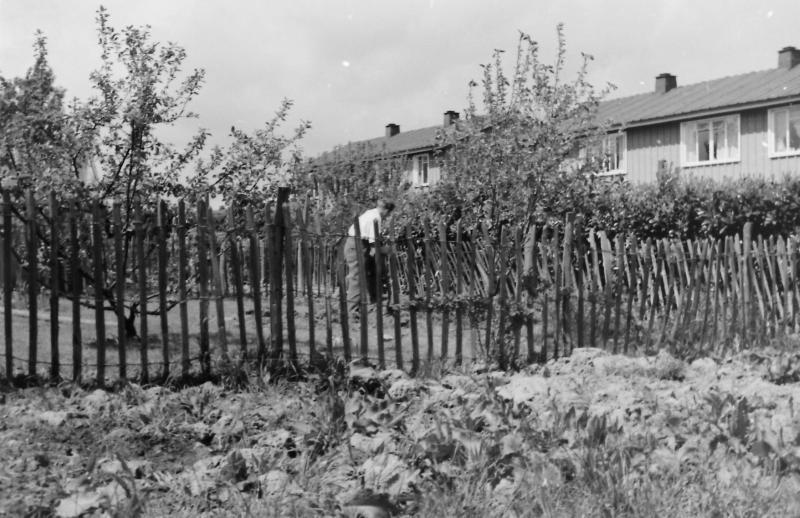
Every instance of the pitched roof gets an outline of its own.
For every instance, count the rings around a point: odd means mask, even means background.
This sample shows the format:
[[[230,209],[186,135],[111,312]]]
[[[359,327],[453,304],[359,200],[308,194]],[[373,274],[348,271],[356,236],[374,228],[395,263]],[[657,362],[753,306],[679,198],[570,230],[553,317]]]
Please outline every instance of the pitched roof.
[[[789,68],[776,68],[730,76],[675,88],[665,93],[650,92],[601,102],[598,111],[598,121],[609,122],[613,125],[637,126],[701,116],[710,112],[736,111],[757,105],[800,100],[800,65]],[[336,159],[339,152],[360,151],[368,155],[384,153],[390,156],[403,155],[434,149],[439,143],[436,139],[443,126],[439,125],[397,133],[391,137],[380,137],[346,144],[334,150],[323,153],[313,160],[323,162]]]
[[[787,101],[800,96],[800,65],[792,68],[779,68],[736,75],[684,86],[680,86],[662,94],[653,92],[604,101],[599,106],[598,119],[616,124],[637,125],[660,122],[666,119],[682,118],[711,111],[734,110],[745,108],[751,105],[772,102]]]
[[[350,152],[363,153],[369,156],[384,154],[390,156],[410,154],[416,151],[423,151],[435,148],[438,144],[437,136],[444,127],[440,125],[402,132],[390,137],[384,136],[361,141],[353,142],[340,146],[330,151],[324,152],[317,157],[315,161],[323,162],[335,160],[339,154]]]

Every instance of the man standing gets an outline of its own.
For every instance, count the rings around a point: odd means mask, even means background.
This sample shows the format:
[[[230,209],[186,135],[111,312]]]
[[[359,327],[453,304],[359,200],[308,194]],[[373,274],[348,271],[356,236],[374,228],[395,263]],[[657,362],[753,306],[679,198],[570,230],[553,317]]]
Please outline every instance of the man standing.
[[[390,214],[395,206],[393,202],[384,200],[379,200],[376,208],[367,210],[360,215],[358,220],[367,277],[367,291],[370,295],[373,303],[381,294],[375,292],[375,270],[374,263],[376,236],[374,232],[374,222],[377,221],[379,233],[381,229],[382,220]],[[347,295],[348,309],[352,315],[357,310],[361,301],[361,294],[359,280],[358,260],[354,225],[350,225],[344,247],[344,257],[347,263],[348,271],[346,280],[347,284]],[[381,249],[384,253],[389,251]]]

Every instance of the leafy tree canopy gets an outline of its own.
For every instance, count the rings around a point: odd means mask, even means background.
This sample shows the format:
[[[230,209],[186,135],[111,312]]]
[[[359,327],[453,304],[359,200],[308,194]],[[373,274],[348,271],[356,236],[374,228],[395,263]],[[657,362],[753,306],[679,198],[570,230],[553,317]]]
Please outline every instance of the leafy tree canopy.
[[[74,135],[64,105],[64,90],[55,86],[53,72],[48,63],[46,39],[42,32],[37,32],[34,47],[34,63],[24,77],[7,79],[0,76],[0,174],[7,179],[38,179],[49,181],[61,176],[67,171],[77,174],[70,153],[74,143]]]
[[[577,160],[577,148],[595,143],[607,130],[596,118],[599,103],[610,87],[598,92],[587,79],[588,65],[592,58],[585,54],[576,76],[571,79],[565,78],[566,47],[562,26],[558,25],[558,54],[553,65],[541,61],[539,44],[526,34],[520,34],[516,60],[510,77],[504,71],[503,51],[495,51],[492,62],[483,66],[481,104],[475,102],[474,91],[478,84],[472,81],[465,123],[456,125],[456,131],[441,133],[444,172],[442,181],[426,201],[435,213],[450,219],[462,218],[467,227],[485,220],[496,226],[502,221],[530,222],[568,211],[589,186],[586,163]]]

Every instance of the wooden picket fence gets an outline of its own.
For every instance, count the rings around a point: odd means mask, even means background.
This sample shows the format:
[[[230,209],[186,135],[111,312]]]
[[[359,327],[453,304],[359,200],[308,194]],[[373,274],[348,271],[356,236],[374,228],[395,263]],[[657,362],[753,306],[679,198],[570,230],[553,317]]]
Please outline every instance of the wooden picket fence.
[[[303,204],[289,204],[289,192],[282,189],[273,207],[269,204],[258,219],[252,207],[230,207],[220,229],[216,212],[203,200],[190,209],[182,199],[171,206],[159,201],[153,216],[138,207],[124,215],[119,204],[94,204],[90,211],[59,205],[54,194],[43,207],[30,192],[19,199],[2,192],[2,266],[5,378],[22,375],[82,380],[91,376],[100,386],[114,378],[136,378],[144,382],[198,373],[206,376],[233,362],[255,362],[260,365],[341,357],[347,361],[359,358],[417,373],[434,362],[462,362],[491,359],[506,368],[570,354],[575,347],[593,346],[628,354],[651,353],[663,348],[723,353],[731,349],[762,344],[798,332],[798,249],[796,237],[752,236],[749,224],[738,235],[715,240],[639,239],[619,233],[611,239],[602,231],[584,230],[579,217],[556,227],[503,227],[498,237],[485,228],[469,230],[426,225],[420,242],[409,232],[377,244],[390,246],[385,257],[377,246],[375,279],[381,296],[375,305],[367,302],[365,261],[359,260],[361,299],[356,323],[347,308],[342,236],[321,235],[319,221]],[[150,316],[138,319],[134,339],[126,309],[135,304]],[[49,324],[49,359],[40,359],[40,326]],[[71,330],[70,340],[61,335],[63,326]],[[42,300],[49,301],[49,310],[40,311]],[[94,319],[83,319],[88,306]]]

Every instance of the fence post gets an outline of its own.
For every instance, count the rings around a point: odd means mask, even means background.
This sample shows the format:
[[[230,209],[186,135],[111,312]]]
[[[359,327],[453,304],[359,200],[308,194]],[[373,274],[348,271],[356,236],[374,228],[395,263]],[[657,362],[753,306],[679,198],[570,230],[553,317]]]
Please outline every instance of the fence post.
[[[199,304],[200,332],[200,356],[201,372],[203,376],[209,376],[211,372],[211,364],[209,328],[209,304],[208,281],[208,253],[207,246],[206,205],[203,199],[197,199],[196,218],[197,263]]]
[[[162,369],[162,377],[166,380],[169,375],[170,367],[169,336],[169,331],[167,315],[167,302],[166,298],[167,280],[167,236],[165,216],[166,207],[164,200],[158,199],[157,207],[158,249],[157,247],[158,271],[159,313],[161,337],[163,366]]]
[[[721,253],[719,239],[711,243],[712,251],[712,258],[709,266],[711,277],[710,285],[712,285],[713,291],[713,316],[711,338],[711,343],[712,347],[716,345],[718,334],[718,323],[720,307],[720,293],[721,289],[720,282],[720,266],[721,262],[720,257]]]
[[[119,376],[121,380],[127,379],[126,363],[127,331],[126,331],[124,307],[125,297],[125,266],[123,252],[123,233],[120,201],[114,201],[112,208],[112,222],[114,231],[115,277],[115,305],[117,321],[117,331],[119,370]]]
[[[282,326],[280,293],[282,289],[280,284],[279,253],[279,238],[278,229],[274,222],[271,212],[271,208],[268,203],[265,209],[265,226],[266,230],[265,245],[265,258],[266,270],[268,277],[270,317],[270,349],[269,353],[270,367],[274,366],[274,360],[281,358],[283,345],[282,338],[283,331]]]
[[[721,303],[722,326],[722,336],[723,344],[727,345],[728,340],[732,337],[733,330],[731,328],[735,323],[735,312],[734,294],[733,286],[729,284],[732,280],[729,268],[726,268],[726,263],[730,263],[731,254],[730,237],[725,237],[724,243],[720,243],[721,252],[718,256],[718,265],[717,265],[721,280],[721,295],[720,299]],[[730,325],[728,325],[729,304],[731,307],[730,315],[731,313]]]
[[[505,339],[505,330],[508,311],[507,296],[507,256],[509,249],[508,238],[508,227],[504,225],[501,229],[500,246],[500,265],[498,295],[499,314],[498,321],[497,339],[498,353],[498,362],[500,369],[505,370],[508,366],[508,362]]]
[[[417,299],[415,263],[416,264],[413,238],[409,226],[406,226],[407,250],[407,279],[409,295],[409,311],[410,315],[409,319],[412,345],[412,375],[415,375],[419,370],[420,363],[419,344],[417,321],[417,308],[416,310]]]
[[[448,305],[448,293],[450,288],[447,232],[447,228],[444,222],[440,222],[439,227],[439,234],[441,250],[440,257],[440,265],[442,320],[441,349],[441,358],[443,361],[447,359],[449,352],[448,342],[449,334],[449,321],[450,315]]]
[[[134,223],[136,242],[136,252],[138,267],[138,276],[140,319],[140,352],[141,370],[140,379],[143,384],[149,382],[148,339],[147,310],[147,268],[145,260],[144,239],[144,234],[141,202],[136,202],[135,207]]]
[[[272,221],[270,213],[270,203],[266,202],[264,212],[263,239],[261,239],[260,248],[262,252],[262,277],[266,307],[270,310],[265,314],[269,315],[269,322],[270,328],[268,339],[265,339],[265,349],[272,347],[272,318],[271,314],[272,308],[272,292],[271,288],[272,278],[272,273],[270,269],[272,260],[272,251],[273,247],[272,240]],[[266,359],[269,351],[265,351],[265,355],[260,366]]]
[[[57,203],[54,191],[50,191],[49,196],[50,236],[50,319],[51,366],[50,373],[51,379],[60,379],[59,335],[59,294],[60,288],[59,283],[60,279],[59,270],[58,250],[59,240],[58,236],[59,230],[59,220]]]
[[[752,284],[751,282],[752,262],[751,250],[752,246],[752,223],[748,221],[745,224],[743,230],[743,237],[742,244],[743,250],[741,266],[743,299],[743,342],[747,343],[750,338],[750,331],[753,326],[752,321],[752,309],[751,294]]]
[[[627,259],[627,270],[628,288],[626,308],[626,315],[624,341],[623,350],[624,354],[628,354],[630,341],[630,334],[633,317],[633,303],[637,285],[637,280],[638,250],[637,241],[635,236],[629,236],[630,252],[625,255]]]
[[[349,310],[346,292],[347,292],[346,265],[345,257],[341,256],[339,261],[338,268],[339,299],[340,324],[342,333],[343,351],[344,357],[347,362],[350,362],[352,357],[349,330]],[[349,237],[344,238],[349,240]]]
[[[373,220],[373,234],[375,237],[375,252],[374,256],[375,264],[375,283],[376,321],[377,340],[379,369],[385,369],[384,343],[383,330],[383,264],[382,266],[383,256],[381,249],[383,243],[380,234],[378,220]]]
[[[705,304],[703,314],[703,318],[701,330],[701,336],[700,341],[701,347],[705,347],[705,342],[709,315],[711,308],[711,286],[714,281],[712,280],[712,276],[715,254],[714,255],[715,250],[712,242],[708,239],[706,240],[707,262],[707,271],[704,276],[705,282],[705,288],[704,292]]]
[[[360,295],[359,313],[360,319],[360,354],[363,361],[367,361],[368,351],[367,291],[367,284],[364,259],[359,220],[358,216],[354,216],[353,223],[355,237],[354,237],[357,261]]]
[[[538,280],[539,276],[538,259],[536,239],[536,225],[531,225],[526,234],[526,238],[524,250],[524,255],[525,267],[524,274],[527,286],[526,301],[526,314],[524,318],[526,327],[527,349],[527,363],[532,363],[536,360],[536,356],[534,344],[534,326],[532,310],[535,304],[536,292],[538,288]]]
[[[599,259],[597,247],[597,237],[593,228],[589,236],[589,241],[591,256],[590,285],[590,292],[589,296],[590,300],[590,347],[597,347],[597,332],[598,322],[597,307],[598,297],[602,288],[599,265]],[[605,340],[603,340],[603,348],[605,345]]]
[[[328,244],[322,239],[321,224],[319,213],[315,213],[315,231],[318,241],[322,241],[322,245],[318,260],[319,276],[317,282],[317,295],[321,296],[320,289],[322,289],[324,296],[325,322],[325,329],[326,351],[331,359],[333,356],[333,336],[331,294],[331,274],[335,275],[336,269],[335,265],[331,259],[332,255],[329,252]]]
[[[79,233],[77,204],[73,203],[70,207],[70,263],[72,291],[72,341],[73,381],[80,384],[82,373],[82,345],[80,313],[81,281],[81,276],[79,258]]]
[[[488,266],[486,274],[488,278],[487,294],[487,319],[486,326],[485,345],[487,353],[491,355],[492,322],[494,315],[494,307],[495,277],[496,271],[494,250],[492,245],[488,227],[484,221],[482,227],[484,242]]]
[[[270,316],[272,339],[272,349],[270,353],[271,366],[275,366],[275,362],[283,356],[283,338],[282,305],[283,290],[281,280],[283,272],[284,238],[284,214],[283,205],[288,200],[289,188],[280,187],[278,191],[274,222],[272,219],[269,205],[265,211],[266,220],[270,225],[270,235],[269,244],[271,249],[269,269],[270,275]]]
[[[467,262],[469,269],[469,277],[468,296],[470,301],[473,302],[476,300],[476,284],[478,280],[477,261],[477,247],[478,231],[474,226],[470,233],[470,255]],[[478,324],[477,315],[473,312],[469,319],[470,331],[470,339],[471,359],[474,361],[476,357],[476,351],[478,351]]]
[[[558,228],[554,229],[550,244],[553,256],[554,276],[554,301],[555,319],[553,333],[553,358],[558,359],[560,355],[559,350],[562,326],[561,314],[562,304],[562,262],[559,255],[560,245]]]
[[[772,303],[769,283],[767,275],[767,270],[769,267],[769,256],[762,236],[758,235],[753,241],[754,248],[751,261],[753,268],[751,272],[752,274],[751,283],[753,295],[752,314],[754,314],[753,331],[754,339],[757,337],[765,338],[770,331],[775,329],[770,326],[770,319],[774,314],[774,307]]]
[[[573,214],[569,212],[565,224],[565,228],[562,246],[562,254],[561,265],[563,284],[561,294],[562,298],[561,315],[562,326],[559,329],[563,334],[564,343],[563,348],[564,355],[570,355],[574,346],[571,333],[568,327],[571,320],[571,294],[573,283],[574,270],[572,260],[574,235]]]
[[[671,251],[671,243],[665,239],[661,243],[661,251],[664,257],[664,269],[666,285],[666,296],[662,329],[657,346],[660,348],[667,336],[668,323],[672,305],[674,300],[678,274],[676,264],[677,258]],[[677,308],[676,310],[676,319],[677,317]]]
[[[602,334],[602,339],[603,349],[607,349],[607,342],[610,331],[613,301],[613,290],[615,285],[615,281],[613,264],[614,256],[609,239],[604,231],[599,231],[598,234],[602,256],[603,277],[604,283],[603,289],[604,309],[604,318]]]
[[[575,220],[574,227],[574,241],[577,254],[575,273],[575,282],[577,293],[577,347],[580,348],[584,347],[584,276],[583,268],[586,251],[583,233],[583,215],[578,215]]]
[[[517,365],[519,358],[521,339],[521,309],[523,278],[522,238],[522,233],[520,225],[516,225],[515,229],[514,240],[514,304],[513,327],[513,341],[512,364]]]
[[[624,276],[624,264],[625,244],[624,239],[621,233],[617,233],[616,238],[616,258],[614,274],[615,278],[615,314],[614,329],[613,350],[614,354],[618,354],[618,346],[620,330],[621,316],[621,301]]]
[[[29,344],[28,375],[32,377],[36,376],[36,365],[38,362],[37,354],[38,342],[38,281],[38,246],[36,216],[36,208],[32,190],[26,191],[27,211],[27,237],[28,267],[29,321]]]
[[[294,306],[294,250],[292,236],[292,224],[288,207],[283,206],[284,224],[282,231],[285,237],[284,247],[285,257],[286,307],[287,329],[287,335],[290,353],[290,357],[292,364],[296,364],[297,360],[296,341],[295,315]]]
[[[235,221],[235,212],[234,205],[230,204],[228,212],[228,240],[230,244],[232,276],[237,307],[237,317],[239,330],[240,352],[240,364],[247,360],[247,340],[245,316],[241,257],[240,250],[238,226]]]
[[[184,377],[188,376],[190,367],[189,360],[188,312],[186,278],[187,280],[186,224],[185,203],[182,198],[178,204],[178,221],[177,232],[178,240],[179,278],[178,287],[179,309],[181,324],[181,375]]]
[[[640,261],[640,267],[642,272],[640,288],[640,296],[638,316],[639,321],[643,323],[645,317],[646,305],[649,289],[649,285],[651,250],[652,241],[649,237],[645,242],[643,256]]]
[[[673,244],[676,253],[675,254],[676,259],[675,263],[677,270],[675,275],[679,281],[675,285],[679,287],[677,299],[677,305],[671,338],[671,346],[674,347],[678,342],[678,333],[684,329],[687,316],[687,308],[689,308],[691,303],[692,287],[692,278],[693,272],[690,264],[691,260],[687,260],[683,242],[678,238]],[[691,253],[691,241],[688,245]]]
[[[794,306],[790,281],[786,243],[783,237],[779,236],[777,240],[776,249],[776,253],[778,257],[778,265],[780,273],[782,287],[784,291],[784,310],[782,322],[783,333],[790,333],[792,329],[791,323],[794,312],[793,307]]]
[[[686,324],[684,327],[685,331],[690,331],[693,324],[696,318],[701,296],[701,279],[707,251],[706,243],[702,242],[695,242],[693,246],[695,251],[694,264],[692,270],[692,287],[689,300],[688,316]]]
[[[653,298],[650,309],[649,316],[648,328],[645,345],[646,354],[650,352],[650,348],[652,343],[653,331],[655,327],[655,317],[659,299],[659,293],[661,285],[663,263],[661,254],[659,253],[660,249],[660,242],[653,243],[649,237],[648,242],[648,249],[652,251],[652,255],[648,255],[648,260],[654,260],[653,278],[652,287]]]
[[[394,334],[395,346],[395,356],[397,368],[403,370],[402,334],[401,311],[399,307],[400,301],[400,285],[398,277],[398,272],[399,266],[394,245],[390,251],[389,260],[389,266],[391,282],[391,288],[393,308]]]
[[[249,257],[250,279],[251,292],[253,299],[258,351],[257,352],[257,361],[259,365],[262,363],[265,355],[265,345],[263,331],[263,321],[262,310],[260,269],[261,261],[259,255],[259,240],[256,228],[252,206],[248,205],[246,209],[246,221],[249,238]]]
[[[305,219],[297,218],[300,224],[301,238],[301,264],[300,268],[304,273],[305,289],[307,301],[309,328],[309,357],[312,362],[316,358],[316,345],[315,320],[313,285],[314,277],[313,273],[314,265],[314,259],[313,255],[310,251],[308,241],[308,232],[309,218],[307,210]]]
[[[209,254],[211,261],[212,279],[217,317],[217,322],[218,334],[217,338],[221,351],[221,358],[222,362],[227,364],[229,361],[227,335],[224,312],[223,288],[222,273],[217,248],[216,230],[214,218],[214,212],[209,203],[207,197],[205,205],[207,217],[207,225],[209,244]]]
[[[434,355],[433,320],[432,295],[433,274],[432,274],[433,260],[431,246],[431,231],[429,223],[426,218],[423,223],[424,230],[423,253],[423,269],[426,318],[427,356],[427,362],[431,365]]]
[[[548,305],[549,307],[549,289],[553,283],[553,279],[551,275],[548,260],[549,256],[547,242],[548,244],[547,233],[550,226],[546,225],[542,228],[542,233],[538,245],[540,254],[542,261],[542,274],[540,277],[548,276],[543,290],[542,317],[542,345],[539,357],[540,363],[545,363],[547,360],[549,316]]]
[[[323,245],[323,249],[320,255],[320,261],[326,261],[320,264],[320,272],[324,293],[325,325],[325,337],[326,351],[331,359],[333,356],[333,331],[332,316],[331,289],[329,285],[330,280],[330,276],[326,270],[329,268],[331,272],[335,272],[335,266],[332,261],[329,261],[328,249],[327,245]]]
[[[12,234],[11,203],[8,191],[2,190],[3,242],[2,258],[3,264],[3,286],[4,320],[5,353],[6,359],[5,366],[6,376],[7,380],[11,383],[13,379],[13,330],[12,319],[13,287],[14,281],[12,261],[12,251],[13,241]]]
[[[800,326],[800,319],[797,318],[797,311],[800,306],[800,283],[797,279],[800,267],[797,260],[797,239],[791,236],[786,244],[786,252],[789,257],[789,270],[791,274],[789,277],[789,283],[791,287],[791,296],[796,301],[793,308],[791,322],[792,330],[796,332]]]
[[[773,314],[772,337],[775,337],[782,325],[786,313],[786,309],[783,305],[783,301],[778,286],[778,277],[780,273],[778,266],[778,261],[777,242],[776,238],[773,234],[769,239],[769,243],[764,242],[765,246],[764,250],[765,260],[767,262],[771,281],[770,289],[771,289],[769,298],[770,302],[770,306]]]
[[[103,295],[104,285],[103,242],[102,229],[105,218],[99,200],[94,200],[92,210],[92,227],[93,271],[94,291],[96,340],[97,354],[97,382],[100,387],[105,386],[105,360],[106,344]]]
[[[456,226],[455,261],[455,276],[456,280],[455,285],[455,364],[460,365],[462,361],[463,345],[463,302],[462,298],[463,292],[463,262],[462,257],[463,253],[462,230],[462,220],[458,219]]]
[[[738,248],[734,238],[726,237],[726,245],[729,274],[729,301],[731,308],[731,320],[730,329],[731,333],[730,338],[733,338],[740,323],[744,318],[739,319],[739,312],[740,300],[743,300],[740,285],[741,278]]]

